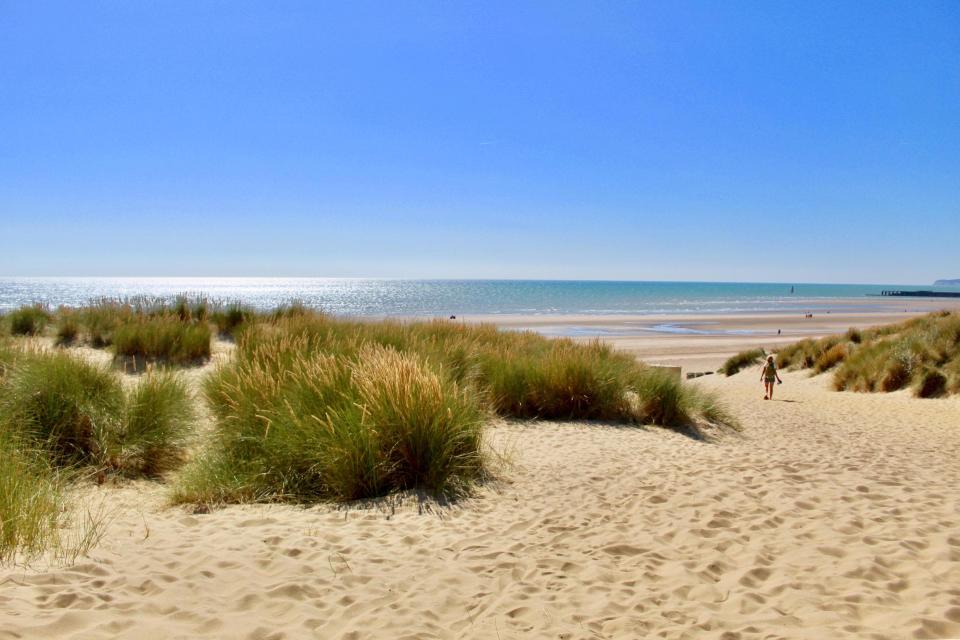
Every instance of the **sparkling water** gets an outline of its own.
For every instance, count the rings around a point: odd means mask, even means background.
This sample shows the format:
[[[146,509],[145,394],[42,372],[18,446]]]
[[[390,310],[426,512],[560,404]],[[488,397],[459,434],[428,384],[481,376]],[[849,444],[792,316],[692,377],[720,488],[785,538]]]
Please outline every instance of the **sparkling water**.
[[[213,300],[239,301],[262,310],[295,300],[333,313],[356,316],[435,316],[491,314],[640,314],[786,312],[823,309],[841,299],[854,299],[853,308],[865,310],[879,308],[877,296],[884,289],[918,288],[938,289],[932,286],[812,284],[607,281],[334,279],[330,278],[128,278],[88,277],[32,278],[0,278],[0,311],[32,303],[79,306],[101,297],[127,297],[140,295],[169,298],[181,293],[202,294]]]

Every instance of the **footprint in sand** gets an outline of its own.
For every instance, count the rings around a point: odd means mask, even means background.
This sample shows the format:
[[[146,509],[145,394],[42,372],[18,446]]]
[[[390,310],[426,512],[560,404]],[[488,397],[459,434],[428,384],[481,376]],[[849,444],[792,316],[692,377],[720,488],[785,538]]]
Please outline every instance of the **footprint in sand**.
[[[650,550],[626,544],[619,544],[615,545],[611,545],[603,548],[603,551],[611,555],[618,556],[634,556],[646,553]]]
[[[770,576],[772,572],[768,569],[761,567],[757,567],[746,572],[739,581],[740,584],[749,588],[755,588],[767,580]]]

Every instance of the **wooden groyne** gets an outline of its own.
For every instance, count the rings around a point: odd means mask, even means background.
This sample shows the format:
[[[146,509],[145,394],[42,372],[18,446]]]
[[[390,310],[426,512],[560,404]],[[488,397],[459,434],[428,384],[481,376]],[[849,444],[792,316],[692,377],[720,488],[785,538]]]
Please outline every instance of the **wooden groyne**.
[[[960,291],[956,292],[947,292],[924,290],[906,291],[908,290],[885,290],[881,292],[881,296],[900,297],[935,297],[960,298]]]

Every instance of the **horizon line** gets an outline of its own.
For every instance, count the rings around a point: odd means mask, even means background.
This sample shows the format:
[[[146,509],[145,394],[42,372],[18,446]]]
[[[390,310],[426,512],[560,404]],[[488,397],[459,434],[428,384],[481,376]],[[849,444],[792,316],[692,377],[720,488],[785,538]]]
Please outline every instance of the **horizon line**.
[[[802,281],[699,280],[691,279],[666,280],[615,278],[542,278],[520,277],[421,277],[395,276],[330,276],[308,275],[131,275],[0,275],[0,279],[34,278],[39,279],[84,279],[103,278],[126,279],[276,279],[329,280],[369,280],[402,281],[471,282],[541,282],[646,283],[705,284],[759,284],[799,286],[808,285],[861,286],[939,286],[932,283],[940,279],[949,280],[953,278],[936,278],[928,283],[884,282],[824,282]]]

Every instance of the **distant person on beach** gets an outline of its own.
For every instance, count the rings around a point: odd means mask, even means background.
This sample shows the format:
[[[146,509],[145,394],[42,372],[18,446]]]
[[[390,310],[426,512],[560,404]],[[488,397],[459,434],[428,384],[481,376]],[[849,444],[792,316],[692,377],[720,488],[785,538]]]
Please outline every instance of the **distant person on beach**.
[[[761,373],[761,380],[765,386],[765,400],[773,398],[774,386],[774,382],[782,383],[782,381],[779,377],[776,366],[774,361],[774,357],[771,355],[768,357]]]

